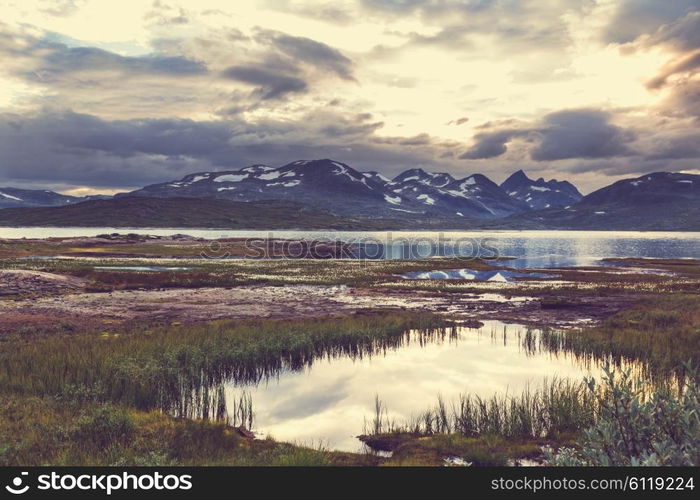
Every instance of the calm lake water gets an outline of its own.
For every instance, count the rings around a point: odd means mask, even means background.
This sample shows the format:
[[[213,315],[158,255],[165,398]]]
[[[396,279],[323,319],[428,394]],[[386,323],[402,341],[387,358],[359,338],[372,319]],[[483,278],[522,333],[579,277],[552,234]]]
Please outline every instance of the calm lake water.
[[[508,262],[508,266],[520,268],[595,265],[601,259],[609,257],[686,258],[700,258],[700,232],[556,231],[414,231],[367,232],[351,231],[289,231],[190,229],[119,229],[106,227],[102,228],[0,228],[0,238],[28,238],[90,236],[106,233],[135,233],[165,236],[184,233],[192,236],[212,239],[219,238],[249,238],[308,239],[348,242],[356,257],[397,259],[448,256],[479,257],[510,256],[518,258]]]
[[[523,346],[527,331],[525,327],[488,320],[481,329],[456,328],[456,335],[421,343],[418,334],[412,334],[404,345],[359,359],[344,356],[318,359],[302,371],[284,371],[276,377],[257,384],[226,384],[226,399],[229,403],[239,398],[244,391],[251,395],[255,417],[254,430],[263,435],[270,435],[279,440],[308,444],[320,444],[333,449],[358,452],[362,446],[355,436],[363,433],[365,420],[370,428],[374,412],[374,399],[377,394],[388,409],[388,417],[400,423],[436,405],[438,394],[449,404],[458,400],[460,393],[489,397],[496,393],[518,394],[529,385],[534,389],[547,378],[568,378],[578,381],[587,375],[599,376],[601,369],[596,362],[578,360],[570,354],[532,351]]]

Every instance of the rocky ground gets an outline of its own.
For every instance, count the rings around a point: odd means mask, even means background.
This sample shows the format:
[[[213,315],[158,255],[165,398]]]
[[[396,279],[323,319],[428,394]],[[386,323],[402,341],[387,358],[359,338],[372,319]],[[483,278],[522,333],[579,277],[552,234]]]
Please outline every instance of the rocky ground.
[[[83,290],[86,281],[76,277],[30,270],[0,270],[0,297],[9,297],[21,295],[44,294],[58,294],[64,292],[74,291],[77,292]]]

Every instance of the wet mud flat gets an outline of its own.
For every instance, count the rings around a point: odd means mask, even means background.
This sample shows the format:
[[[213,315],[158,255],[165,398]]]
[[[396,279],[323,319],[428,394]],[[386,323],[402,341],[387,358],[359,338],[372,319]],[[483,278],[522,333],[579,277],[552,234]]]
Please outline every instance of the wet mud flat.
[[[131,322],[203,322],[216,319],[296,319],[370,313],[374,310],[435,312],[451,316],[458,322],[497,320],[535,327],[563,328],[594,325],[645,296],[676,291],[700,291],[700,263],[691,259],[626,259],[599,266],[519,269],[509,268],[509,260],[492,261],[470,260],[468,274],[461,259],[390,260],[366,261],[327,259],[295,259],[223,260],[194,258],[211,241],[181,236],[155,238],[136,235],[105,235],[94,238],[75,238],[0,241],[0,249],[7,253],[0,261],[0,329],[10,331],[17,325],[61,323],[78,325]],[[243,239],[229,239],[228,244],[242,246]],[[101,258],[85,257],[84,253],[101,254]],[[182,256],[164,260],[163,254]],[[140,254],[139,258],[128,258],[125,254]],[[111,257],[119,247],[120,258]],[[52,251],[64,255],[60,258],[50,255]]]
[[[56,321],[123,321],[194,322],[218,319],[245,319],[260,318],[291,319],[356,314],[378,309],[384,310],[437,312],[453,316],[458,321],[474,321],[494,319],[534,326],[569,327],[597,322],[625,307],[636,299],[636,294],[616,297],[582,297],[569,302],[553,302],[552,298],[528,297],[510,297],[497,293],[449,292],[339,286],[302,285],[267,286],[249,285],[229,288],[178,288],[158,290],[122,290],[105,293],[92,293],[76,292],[43,297],[34,297],[0,301],[0,327],[21,317],[24,321],[51,317]]]

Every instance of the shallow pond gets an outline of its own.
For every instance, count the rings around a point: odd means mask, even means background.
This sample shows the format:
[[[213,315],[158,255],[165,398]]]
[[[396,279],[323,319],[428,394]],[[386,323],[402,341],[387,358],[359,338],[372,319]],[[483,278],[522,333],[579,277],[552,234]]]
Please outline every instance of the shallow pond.
[[[532,346],[538,332],[515,325],[488,320],[481,329],[457,328],[449,335],[427,338],[415,332],[408,334],[402,346],[386,349],[369,356],[351,358],[347,355],[317,359],[302,371],[284,371],[275,377],[256,384],[226,383],[225,390],[229,413],[233,410],[231,402],[239,399],[243,393],[251,396],[255,417],[254,430],[262,435],[269,435],[279,440],[307,444],[321,444],[332,449],[359,451],[362,447],[356,436],[363,433],[366,421],[369,426],[373,417],[375,396],[379,396],[388,409],[388,418],[402,422],[434,406],[440,394],[448,404],[457,400],[461,393],[487,397],[497,393],[519,394],[529,385],[534,387],[553,377],[582,380],[585,375],[598,375],[601,369],[596,362],[579,360],[570,354],[546,352]]]

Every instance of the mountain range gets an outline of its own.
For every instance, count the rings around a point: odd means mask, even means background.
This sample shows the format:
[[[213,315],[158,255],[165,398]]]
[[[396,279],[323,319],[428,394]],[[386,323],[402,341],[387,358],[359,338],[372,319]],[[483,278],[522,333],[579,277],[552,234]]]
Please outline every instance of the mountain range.
[[[482,174],[474,174],[458,179],[448,173],[428,172],[422,169],[409,169],[390,179],[375,171],[360,172],[339,161],[324,160],[298,160],[280,167],[253,165],[238,170],[192,173],[178,180],[150,185],[134,191],[117,195],[79,198],[46,191],[0,188],[0,225],[79,225],[185,227],[196,225],[214,227],[245,227],[246,219],[254,227],[248,208],[270,207],[268,225],[286,209],[303,213],[322,228],[354,227],[451,228],[567,229],[649,229],[694,230],[700,227],[700,175],[660,172],[620,181],[584,196],[568,181],[531,179],[520,169],[498,185]],[[183,210],[199,209],[201,216],[174,217],[179,203]],[[294,227],[309,227],[297,218],[281,218]],[[135,216],[140,207],[152,216]],[[219,209],[228,216],[216,217],[213,211]],[[145,198],[157,200],[149,203],[137,201]],[[223,203],[218,205],[201,200],[216,200]]]
[[[82,197],[78,197],[60,194],[49,190],[32,190],[9,187],[0,187],[0,209],[4,208],[21,207],[37,207],[60,206],[71,204],[80,203],[85,201],[110,198],[109,196],[97,195]]]

